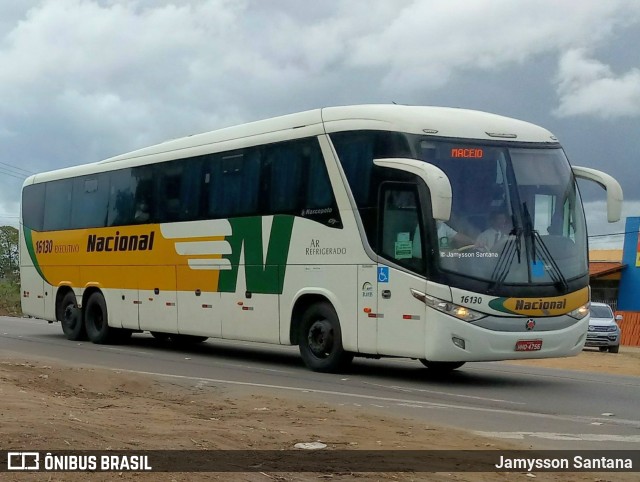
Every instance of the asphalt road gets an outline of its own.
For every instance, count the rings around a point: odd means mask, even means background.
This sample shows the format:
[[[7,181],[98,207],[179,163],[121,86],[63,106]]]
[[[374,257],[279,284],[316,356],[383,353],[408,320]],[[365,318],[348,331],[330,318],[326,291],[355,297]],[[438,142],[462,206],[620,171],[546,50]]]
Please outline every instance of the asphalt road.
[[[78,365],[95,366],[149,374],[184,386],[221,387],[231,391],[248,391],[293,396],[312,402],[349,406],[366,411],[406,417],[425,423],[451,426],[496,437],[517,440],[537,449],[606,449],[611,450],[636,449],[640,444],[640,378],[512,365],[505,363],[482,363],[468,364],[444,378],[434,377],[417,361],[401,359],[370,360],[357,358],[348,374],[316,374],[305,368],[296,348],[212,339],[190,349],[180,349],[159,343],[148,334],[135,334],[126,345],[109,346],[67,341],[59,325],[35,319],[0,317],[0,351],[18,353],[21,357],[40,356]]]

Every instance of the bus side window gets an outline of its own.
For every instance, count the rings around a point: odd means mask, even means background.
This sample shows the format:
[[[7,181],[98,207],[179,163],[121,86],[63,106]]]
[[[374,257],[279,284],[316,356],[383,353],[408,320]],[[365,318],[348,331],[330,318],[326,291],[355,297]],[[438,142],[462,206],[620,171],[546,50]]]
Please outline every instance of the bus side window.
[[[71,200],[73,185],[73,181],[70,177],[69,179],[57,180],[46,183],[43,230],[48,231],[71,229]]]
[[[143,166],[133,169],[133,176],[135,179],[136,185],[134,198],[135,202],[135,209],[133,223],[142,224],[152,222],[156,203],[153,194],[153,179],[151,166]]]
[[[78,177],[73,180],[73,185],[71,221],[71,225],[72,229],[97,227],[104,227],[107,220],[109,193],[109,178],[108,173],[101,173],[96,175]]]
[[[185,221],[200,219],[201,215],[200,202],[201,197],[200,188],[201,190],[202,168],[203,164],[201,158],[197,159],[191,159],[180,161],[183,167],[183,171],[179,188],[180,210],[178,214],[178,220]]]
[[[287,142],[273,145],[266,148],[263,165],[263,170],[269,179],[267,191],[268,214],[284,213],[296,213],[300,207],[303,167],[303,161],[299,144]]]
[[[332,206],[335,201],[332,188],[322,154],[316,139],[314,139],[313,145],[303,146],[303,155],[308,168],[306,183],[306,197],[305,208],[314,209],[322,208]]]
[[[134,196],[135,188],[135,180],[132,175],[132,169],[124,169],[110,172],[110,188],[107,226],[114,226],[124,225],[133,223],[135,210]]]
[[[258,149],[251,149],[223,153],[212,156],[206,164],[204,176],[207,194],[207,204],[206,215],[211,218],[225,218],[237,216],[256,215],[259,211],[258,198],[260,182],[260,159]]]
[[[22,194],[22,213],[24,226],[35,231],[43,231],[43,221],[45,201],[45,193],[46,183],[41,183],[39,184],[33,184],[25,187]]]

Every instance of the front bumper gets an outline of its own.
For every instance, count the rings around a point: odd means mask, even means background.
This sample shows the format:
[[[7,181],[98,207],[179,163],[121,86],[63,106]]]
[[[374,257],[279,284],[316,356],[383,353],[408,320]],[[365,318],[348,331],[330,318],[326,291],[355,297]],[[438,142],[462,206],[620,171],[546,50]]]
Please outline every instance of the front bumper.
[[[594,333],[588,332],[585,347],[603,347],[618,346],[620,343],[620,337],[619,333],[614,332],[604,333]]]
[[[430,332],[426,341],[425,358],[432,361],[491,361],[515,359],[523,359],[565,357],[578,355],[582,350],[585,342],[589,319],[588,316],[563,329],[547,331],[503,332],[494,331],[479,327],[428,308],[427,319],[439,317],[438,329]],[[535,351],[516,351],[515,347],[517,342],[523,340],[542,340],[542,349]],[[452,342],[453,337],[465,340],[465,349],[455,346]],[[525,319],[518,320],[522,325]]]

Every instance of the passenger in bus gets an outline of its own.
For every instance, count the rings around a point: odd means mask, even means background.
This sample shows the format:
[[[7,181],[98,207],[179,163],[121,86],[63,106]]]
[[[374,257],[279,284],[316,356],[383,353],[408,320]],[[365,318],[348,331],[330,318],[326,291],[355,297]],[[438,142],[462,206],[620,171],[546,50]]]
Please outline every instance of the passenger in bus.
[[[150,217],[149,207],[147,201],[142,200],[136,205],[136,210],[134,216],[135,222],[140,223],[144,223],[149,221]]]
[[[502,211],[492,211],[489,218],[489,227],[480,234],[477,239],[475,245],[477,249],[489,251],[501,240],[506,238],[509,234],[511,228],[509,224],[507,215]]]

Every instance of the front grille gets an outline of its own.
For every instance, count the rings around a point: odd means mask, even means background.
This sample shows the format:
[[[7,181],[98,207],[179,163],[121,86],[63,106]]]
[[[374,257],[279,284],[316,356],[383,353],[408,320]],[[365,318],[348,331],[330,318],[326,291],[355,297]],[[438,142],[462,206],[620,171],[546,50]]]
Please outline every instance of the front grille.
[[[589,327],[589,331],[600,332],[606,332],[608,331],[608,327],[606,326],[590,325]]]

